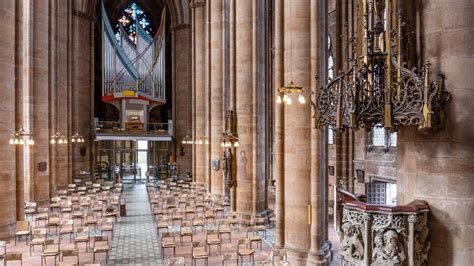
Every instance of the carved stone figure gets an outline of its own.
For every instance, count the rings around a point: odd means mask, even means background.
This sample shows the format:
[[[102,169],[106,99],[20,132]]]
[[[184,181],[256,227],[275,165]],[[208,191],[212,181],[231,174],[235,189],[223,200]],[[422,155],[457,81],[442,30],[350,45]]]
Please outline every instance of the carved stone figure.
[[[242,180],[247,180],[247,167],[246,169],[247,163],[246,153],[245,151],[241,151],[240,153],[240,157],[238,167],[239,179]]]
[[[402,244],[400,241],[398,233],[394,229],[389,229],[382,234],[382,232],[377,233],[377,234],[374,238],[374,248],[372,253],[372,257],[373,265],[402,265],[406,258],[405,252]]]
[[[343,237],[340,246],[341,251],[344,255],[348,255],[353,258],[357,260],[363,260],[364,250],[362,233],[359,227],[355,225],[351,225],[348,221],[342,225]]]
[[[231,149],[226,149],[223,151],[222,160],[222,164],[223,176],[226,186],[231,187],[232,187],[233,183],[232,172],[232,153]]]

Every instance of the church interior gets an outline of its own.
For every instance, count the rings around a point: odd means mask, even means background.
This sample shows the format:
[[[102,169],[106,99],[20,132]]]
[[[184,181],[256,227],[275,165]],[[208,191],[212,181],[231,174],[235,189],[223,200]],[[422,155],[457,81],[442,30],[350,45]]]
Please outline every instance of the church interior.
[[[0,0],[0,88],[0,260],[6,265],[404,265],[474,265],[474,114],[474,75],[468,71],[474,69],[474,0],[46,0]]]

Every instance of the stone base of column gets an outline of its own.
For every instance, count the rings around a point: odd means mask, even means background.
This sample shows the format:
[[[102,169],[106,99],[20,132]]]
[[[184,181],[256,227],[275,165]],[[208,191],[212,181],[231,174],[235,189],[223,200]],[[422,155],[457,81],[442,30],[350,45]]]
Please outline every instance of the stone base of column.
[[[287,261],[291,263],[292,266],[306,266],[308,262],[308,251],[285,246],[285,249],[287,253]]]
[[[328,241],[316,252],[310,251],[308,255],[308,258],[307,265],[329,265],[332,261],[333,260],[332,255],[333,255],[332,250],[332,245],[330,241]]]

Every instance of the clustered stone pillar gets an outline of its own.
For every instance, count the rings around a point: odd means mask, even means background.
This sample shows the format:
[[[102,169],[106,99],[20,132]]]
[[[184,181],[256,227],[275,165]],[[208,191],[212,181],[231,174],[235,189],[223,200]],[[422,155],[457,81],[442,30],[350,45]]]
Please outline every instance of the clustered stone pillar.
[[[275,247],[280,248],[284,247],[285,243],[284,229],[285,225],[285,219],[284,197],[285,193],[284,178],[284,115],[283,111],[284,107],[282,104],[276,104],[275,109],[274,148],[274,158],[273,171],[275,182],[276,191],[275,198],[276,233]],[[280,87],[284,86],[284,5],[284,0],[275,0],[275,37],[274,44],[275,48],[274,59],[274,88],[276,92]]]
[[[15,116],[15,37],[16,33],[15,28],[15,22],[16,16],[15,9],[16,5],[15,1],[8,1],[0,5],[0,11],[3,15],[0,18],[0,22],[3,26],[0,29],[0,33],[3,39],[2,49],[0,51],[0,78],[2,82],[0,97],[2,118],[0,121],[0,146],[3,150],[0,154],[0,233],[0,239],[4,239],[14,234],[15,230],[16,214],[16,182],[15,149],[15,145],[8,145],[10,134],[16,129]]]
[[[221,138],[223,130],[224,114],[224,96],[223,92],[224,88],[223,77],[223,43],[223,1],[210,1],[208,10],[210,10],[208,19],[209,21],[209,38],[208,49],[210,65],[209,71],[210,87],[210,144],[211,148],[210,159],[221,161],[222,153],[221,142]],[[211,169],[211,192],[214,194],[223,194],[223,183],[222,168],[217,171]]]
[[[193,91],[194,95],[193,104],[193,119],[194,123],[193,138],[205,136],[206,134],[206,107],[205,74],[205,6],[206,4],[204,0],[195,0],[190,3],[192,10],[193,42]],[[195,169],[194,177],[197,182],[202,183],[208,183],[208,182],[205,170],[206,160],[206,149],[205,145],[194,145],[194,153],[193,160],[195,165]]]
[[[445,125],[442,130],[425,135],[418,134],[414,127],[404,127],[399,130],[397,149],[397,187],[399,204],[406,204],[415,199],[426,200],[430,207],[429,227],[431,234],[431,244],[428,265],[472,265],[474,244],[474,223],[472,214],[474,209],[474,118],[473,114],[474,110],[474,77],[471,72],[474,67],[474,51],[470,44],[474,34],[474,21],[472,15],[474,6],[472,1],[457,1],[429,0],[419,5],[422,49],[421,59],[432,62],[431,72],[433,78],[438,71],[445,75],[445,85],[452,98],[446,109]]]
[[[91,142],[91,129],[93,125],[92,119],[94,110],[91,95],[93,95],[93,70],[94,72],[93,53],[94,23],[93,21],[95,9],[95,0],[75,0],[73,7],[72,34],[72,78],[71,105],[72,109],[71,116],[71,126],[70,130],[71,134],[78,133],[84,137],[85,143],[74,143],[70,142],[72,153],[72,167],[73,175],[78,174],[80,170],[89,172],[92,171],[90,163],[91,159],[91,150],[89,145]],[[86,152],[81,154],[81,149]]]
[[[253,46],[255,45],[252,32],[254,20],[253,13],[253,1],[235,1],[235,7],[236,17],[235,26],[236,56],[235,60],[236,66],[235,70],[236,80],[236,104],[237,132],[239,136],[240,147],[236,151],[237,169],[236,186],[237,190],[237,211],[244,214],[251,214],[253,209],[252,195],[253,195],[253,152],[254,150],[253,133],[255,129],[252,118],[254,109],[253,102],[253,77],[252,73],[253,67]]]
[[[311,112],[311,107],[308,103],[300,105],[293,96],[295,104],[284,106],[284,122],[285,128],[284,157],[285,217],[285,246],[290,260],[297,265],[306,264],[310,243],[310,226],[308,222],[308,208],[311,198],[311,188],[310,184],[311,176],[311,127],[312,123]],[[286,0],[284,4],[285,15],[284,20],[285,27],[284,58],[284,79],[286,83],[292,81],[296,84],[305,88],[309,88],[311,84],[311,44],[310,39],[311,35],[310,24],[311,1],[294,1]],[[305,90],[305,96],[309,94],[309,89]]]
[[[185,136],[192,136],[192,111],[191,113],[192,103],[191,68],[192,61],[191,54],[191,28],[189,24],[179,24],[173,28],[173,41],[172,39],[174,64],[173,71],[173,79],[174,93],[173,97],[174,101],[173,108],[173,114],[175,126],[174,131],[176,137],[177,153],[176,157],[178,169],[180,173],[192,173],[192,145],[183,144],[182,141]]]

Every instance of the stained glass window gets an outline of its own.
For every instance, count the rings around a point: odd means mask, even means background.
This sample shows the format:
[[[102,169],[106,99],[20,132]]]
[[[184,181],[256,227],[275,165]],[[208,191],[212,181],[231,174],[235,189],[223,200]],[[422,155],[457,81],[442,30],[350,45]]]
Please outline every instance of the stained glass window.
[[[327,64],[328,70],[328,80],[329,82],[334,79],[334,61],[333,54],[332,43],[330,35],[328,35],[328,60]]]
[[[132,3],[122,11],[122,16],[118,20],[117,25],[116,23],[117,32],[116,36],[119,41],[120,37],[119,30],[120,26],[122,26],[130,39],[134,42],[136,41],[136,24],[139,23],[140,25],[147,34],[151,36],[151,32],[152,30],[150,21],[145,13],[136,3]]]

